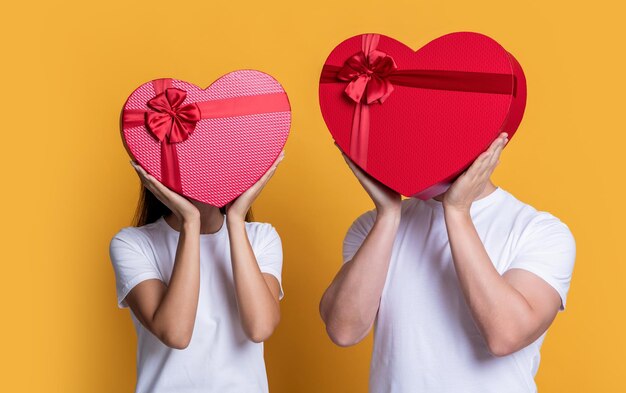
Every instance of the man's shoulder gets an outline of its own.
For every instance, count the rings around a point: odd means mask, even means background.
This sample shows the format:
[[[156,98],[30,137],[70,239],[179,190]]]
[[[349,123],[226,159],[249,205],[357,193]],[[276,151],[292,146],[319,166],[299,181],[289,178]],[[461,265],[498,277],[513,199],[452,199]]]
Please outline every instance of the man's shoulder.
[[[377,213],[376,209],[371,209],[364,212],[357,217],[354,221],[355,223],[359,223],[372,225],[376,219]]]
[[[501,207],[502,212],[507,213],[515,222],[517,227],[520,228],[525,236],[543,234],[543,235],[559,233],[565,235],[572,235],[569,227],[558,217],[554,214],[536,207],[527,202],[520,200],[508,191],[504,191],[506,194]]]

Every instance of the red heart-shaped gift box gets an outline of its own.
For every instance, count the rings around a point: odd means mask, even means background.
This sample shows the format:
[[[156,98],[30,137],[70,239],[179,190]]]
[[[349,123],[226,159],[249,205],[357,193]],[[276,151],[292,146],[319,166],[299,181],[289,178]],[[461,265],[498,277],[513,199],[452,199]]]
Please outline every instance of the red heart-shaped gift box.
[[[352,37],[339,44],[329,55],[322,70],[319,87],[319,98],[322,115],[336,143],[352,160],[374,178],[403,195],[427,199],[445,191],[454,179],[466,169],[503,130],[511,138],[521,122],[526,102],[526,84],[524,74],[516,59],[494,40],[482,34],[469,32],[456,32],[437,38],[416,51],[389,37],[377,34],[365,34]]]
[[[121,126],[124,144],[131,157],[150,174],[173,190],[189,198],[219,207],[225,205],[240,195],[257,181],[274,163],[284,146],[290,130],[291,116],[289,101],[283,87],[270,75],[254,70],[239,70],[224,75],[205,89],[177,79],[157,79],[141,85],[129,96],[122,111]]]

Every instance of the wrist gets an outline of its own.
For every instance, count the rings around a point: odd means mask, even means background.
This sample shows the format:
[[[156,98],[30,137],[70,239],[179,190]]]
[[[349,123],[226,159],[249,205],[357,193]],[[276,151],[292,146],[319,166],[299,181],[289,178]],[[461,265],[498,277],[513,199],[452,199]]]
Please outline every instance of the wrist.
[[[180,219],[181,223],[181,232],[191,233],[194,232],[200,233],[201,222],[200,217],[190,216],[192,217],[184,217]]]
[[[397,225],[399,224],[401,217],[401,208],[395,209],[377,209],[376,221],[394,224]]]
[[[226,223],[228,228],[231,228],[243,226],[245,222],[245,217],[240,214],[231,213],[227,213],[226,216]]]
[[[196,223],[194,222],[200,223],[201,219],[200,213],[197,209],[193,208],[195,209],[188,209],[180,211],[180,210],[176,211],[172,211],[182,223],[187,222],[192,223]]]
[[[468,207],[448,206],[444,204],[444,216],[446,220],[454,220],[471,219],[470,208]]]
[[[377,216],[383,216],[387,218],[398,217],[400,217],[401,213],[401,203],[394,203],[396,204],[391,204],[382,206],[377,204],[375,205],[377,213]]]

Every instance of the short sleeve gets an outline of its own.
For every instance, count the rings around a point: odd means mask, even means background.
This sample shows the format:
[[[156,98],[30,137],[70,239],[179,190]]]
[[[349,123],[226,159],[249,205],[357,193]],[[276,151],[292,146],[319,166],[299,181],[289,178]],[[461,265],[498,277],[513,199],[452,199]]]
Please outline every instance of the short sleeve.
[[[523,269],[535,274],[545,281],[557,291],[561,299],[561,310],[565,310],[566,299],[572,276],[576,252],[575,240],[569,228],[557,218],[546,212],[542,212],[530,222],[522,234],[518,251],[508,269]]]
[[[247,230],[251,241],[252,248],[261,272],[273,275],[279,281],[280,290],[279,299],[284,298],[284,292],[282,284],[282,274],[283,256],[282,243],[279,235],[275,228],[270,224],[266,223],[250,223]]]
[[[136,231],[129,227],[121,230],[113,237],[110,243],[109,250],[110,258],[115,272],[118,307],[123,308],[128,307],[125,299],[129,292],[138,284],[143,281],[150,279],[162,279],[158,270],[142,250],[140,234],[136,233]]]
[[[376,212],[372,210],[363,214],[356,219],[348,230],[344,239],[342,252],[343,256],[343,264],[351,260],[361,246],[374,224],[376,216]]]

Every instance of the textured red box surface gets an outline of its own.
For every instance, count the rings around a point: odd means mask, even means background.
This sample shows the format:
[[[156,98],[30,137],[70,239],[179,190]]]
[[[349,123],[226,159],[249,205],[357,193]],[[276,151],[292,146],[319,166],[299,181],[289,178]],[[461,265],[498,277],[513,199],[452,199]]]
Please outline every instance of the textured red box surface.
[[[323,68],[319,86],[319,99],[323,117],[333,137],[341,149],[370,175],[401,194],[427,199],[444,191],[502,131],[506,131],[511,139],[521,121],[526,103],[526,84],[524,74],[516,59],[494,40],[482,34],[469,32],[459,32],[445,35],[430,42],[417,51],[392,38],[376,34],[359,35],[345,40],[332,50]]]
[[[148,82],[137,88],[126,101],[122,114],[121,125],[124,144],[132,158],[149,173],[170,188],[190,198],[219,207],[226,205],[254,184],[270,167],[283,149],[290,130],[291,116],[288,98],[281,85],[269,75],[256,70],[237,70],[221,77],[205,89],[177,79],[160,79]]]

